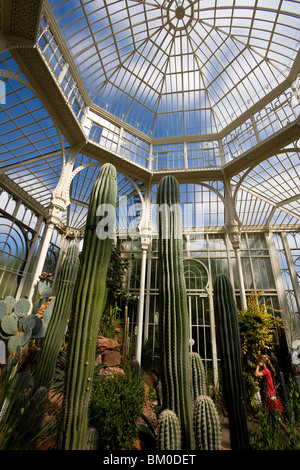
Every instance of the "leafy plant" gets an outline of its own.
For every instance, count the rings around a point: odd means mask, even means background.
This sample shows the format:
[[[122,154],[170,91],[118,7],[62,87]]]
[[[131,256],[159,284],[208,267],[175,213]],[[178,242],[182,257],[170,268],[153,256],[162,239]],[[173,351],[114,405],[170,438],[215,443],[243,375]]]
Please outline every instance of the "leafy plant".
[[[254,425],[254,429],[250,433],[252,444],[253,450],[283,450],[283,445],[281,435],[281,431],[279,417],[279,413],[275,413],[272,420],[267,411],[262,408],[257,415],[258,419],[258,425]]]
[[[124,375],[117,375],[112,377],[100,376],[95,383],[90,403],[90,424],[98,430],[99,434],[99,447],[103,450],[119,450],[124,449],[129,450],[133,448],[132,443],[134,438],[138,438],[138,429],[135,423],[142,411],[144,398],[141,380],[129,370],[125,370]]]
[[[242,361],[243,371],[247,385],[248,393],[250,389],[250,400],[252,404],[255,391],[259,388],[257,378],[255,378],[256,356],[260,354],[265,353],[272,348],[274,327],[283,328],[283,324],[281,319],[275,316],[276,311],[266,304],[259,301],[259,299],[264,293],[263,291],[257,294],[253,293],[247,298],[247,310],[243,311],[238,311],[238,319],[241,345]]]
[[[136,422],[136,426],[138,429],[138,435],[139,439],[143,441],[145,443],[148,450],[156,450],[156,434],[154,429],[150,421],[145,414],[142,413],[140,417],[142,418],[145,424],[143,424]]]

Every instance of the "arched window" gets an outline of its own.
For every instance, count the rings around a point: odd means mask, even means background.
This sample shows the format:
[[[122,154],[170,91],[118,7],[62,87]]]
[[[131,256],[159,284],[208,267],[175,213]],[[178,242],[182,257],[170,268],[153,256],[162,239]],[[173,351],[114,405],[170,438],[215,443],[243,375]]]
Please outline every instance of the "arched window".
[[[16,288],[16,277],[18,282],[19,282],[21,278],[28,253],[28,240],[21,226],[7,217],[1,216],[0,219],[0,287],[1,285],[0,296],[5,297],[9,295],[14,295]]]

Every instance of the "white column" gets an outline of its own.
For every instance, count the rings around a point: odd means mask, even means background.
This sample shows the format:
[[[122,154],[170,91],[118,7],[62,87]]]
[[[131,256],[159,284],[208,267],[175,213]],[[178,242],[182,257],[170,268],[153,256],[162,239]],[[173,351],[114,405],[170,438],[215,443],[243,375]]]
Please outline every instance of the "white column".
[[[152,171],[153,154],[153,145],[151,142],[149,152],[148,166],[148,170],[151,171]]]
[[[59,273],[61,269],[62,265],[62,260],[63,256],[67,250],[70,243],[70,239],[68,238],[66,233],[64,233],[61,238],[59,249],[59,252],[56,264],[54,275],[53,274],[54,279],[52,283],[52,291],[54,296],[55,294],[55,289],[57,288],[58,282]]]
[[[240,293],[241,309],[245,311],[246,309],[247,311],[247,304],[245,291],[244,284],[244,280],[242,270],[241,260],[240,253],[240,249],[233,246],[235,254],[238,278]]]
[[[296,273],[295,266],[293,261],[292,256],[288,242],[285,232],[282,232],[281,236],[284,250],[286,257],[291,278],[291,280],[295,296],[296,303],[297,303],[298,310],[300,313],[300,288]]]
[[[240,241],[241,239],[240,226],[237,215],[229,179],[224,175],[224,184],[225,204],[224,208],[225,210],[226,222],[225,227],[234,250],[236,261],[238,279],[238,283],[240,292],[241,309],[246,311],[247,305],[244,284],[240,253]]]
[[[45,229],[37,259],[37,263],[34,270],[32,282],[30,287],[28,290],[28,299],[32,301],[35,293],[35,287],[44,265],[54,228],[60,224],[62,215],[66,208],[70,203],[70,188],[72,180],[78,168],[73,172],[76,156],[81,146],[76,147],[69,150],[69,156],[66,162],[64,163],[58,184],[52,193],[51,202],[49,206]]]
[[[38,281],[39,276],[41,273],[46,259],[49,246],[54,229],[60,222],[63,213],[67,204],[66,200],[64,200],[61,194],[57,197],[53,192],[52,196],[52,200],[50,204],[48,214],[40,248],[37,257],[37,262],[34,269],[32,282],[27,295],[29,300],[33,302],[35,293],[35,288]]]
[[[230,220],[226,225],[227,232],[229,236],[235,254],[236,264],[240,294],[241,309],[245,311],[247,309],[247,305],[242,268],[241,262],[240,251],[240,233],[238,223],[236,220]]]
[[[151,277],[151,266],[152,262],[151,257],[151,243],[149,246],[147,260],[147,271],[146,292],[145,312],[144,325],[144,340],[148,340],[149,330],[149,317],[150,301],[150,297]]]
[[[141,365],[142,340],[143,334],[144,301],[145,295],[145,287],[146,267],[147,253],[149,245],[149,238],[141,238],[142,254],[141,272],[140,279],[140,287],[138,309],[137,330],[136,347],[136,351],[135,358],[139,363]]]
[[[210,309],[209,311],[210,319],[211,333],[212,355],[213,378],[213,383],[218,389],[219,385],[218,367],[217,354],[217,349],[216,330],[214,310],[213,297],[212,284],[211,273],[209,273],[209,284],[207,289],[209,301],[209,305]]]
[[[34,298],[35,290],[38,280],[43,268],[47,255],[49,246],[53,232],[54,228],[54,223],[46,223],[41,244],[37,257],[37,262],[34,269],[32,281],[28,291],[27,292],[28,299],[33,303]]]
[[[185,141],[184,144],[184,168],[188,169],[186,168],[188,168],[188,164],[187,149],[187,145]]]
[[[36,226],[36,232],[31,244],[31,245],[27,258],[23,273],[23,276],[19,285],[18,288],[16,295],[16,300],[18,300],[22,294],[22,292],[26,278],[27,278],[28,269],[29,269],[34,252],[38,238],[39,234],[40,227],[42,223],[43,219],[43,216],[39,216]]]
[[[283,310],[284,318],[288,311],[287,299],[284,285],[281,273],[281,271],[278,259],[277,251],[275,245],[273,234],[272,232],[268,232],[265,236],[269,252],[275,283],[276,288],[278,296],[280,308]]]

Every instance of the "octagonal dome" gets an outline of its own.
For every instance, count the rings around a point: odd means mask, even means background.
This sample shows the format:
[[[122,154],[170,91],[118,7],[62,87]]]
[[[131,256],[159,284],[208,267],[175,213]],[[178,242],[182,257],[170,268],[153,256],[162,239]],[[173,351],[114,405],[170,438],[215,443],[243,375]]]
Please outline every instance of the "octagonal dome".
[[[48,0],[54,16],[86,90],[92,102],[150,137],[157,138],[203,135],[218,133],[265,97],[289,76],[299,48],[299,25],[300,5],[299,1],[275,0],[171,0],[138,1],[134,0],[90,0],[72,1]]]

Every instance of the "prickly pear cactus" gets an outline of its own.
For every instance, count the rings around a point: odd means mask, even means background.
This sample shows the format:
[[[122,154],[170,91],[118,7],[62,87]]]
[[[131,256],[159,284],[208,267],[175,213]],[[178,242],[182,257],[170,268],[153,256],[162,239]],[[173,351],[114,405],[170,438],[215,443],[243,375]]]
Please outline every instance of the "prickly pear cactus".
[[[31,333],[30,329],[23,320],[28,314],[31,308],[31,304],[29,300],[25,298],[21,298],[17,302],[13,297],[9,296],[0,302],[0,316],[1,320],[0,325],[0,337],[6,341],[9,354],[16,353],[17,349],[23,347],[29,340]]]
[[[53,308],[54,299],[50,303],[49,307],[45,311],[50,310],[46,313],[44,321],[29,313],[32,307],[31,302],[26,298],[22,298],[17,301],[12,297],[10,296],[1,301],[0,302],[0,337],[6,341],[8,353],[13,355],[17,350],[17,349],[25,346],[30,339],[44,338],[48,323],[51,317],[51,312]]]

